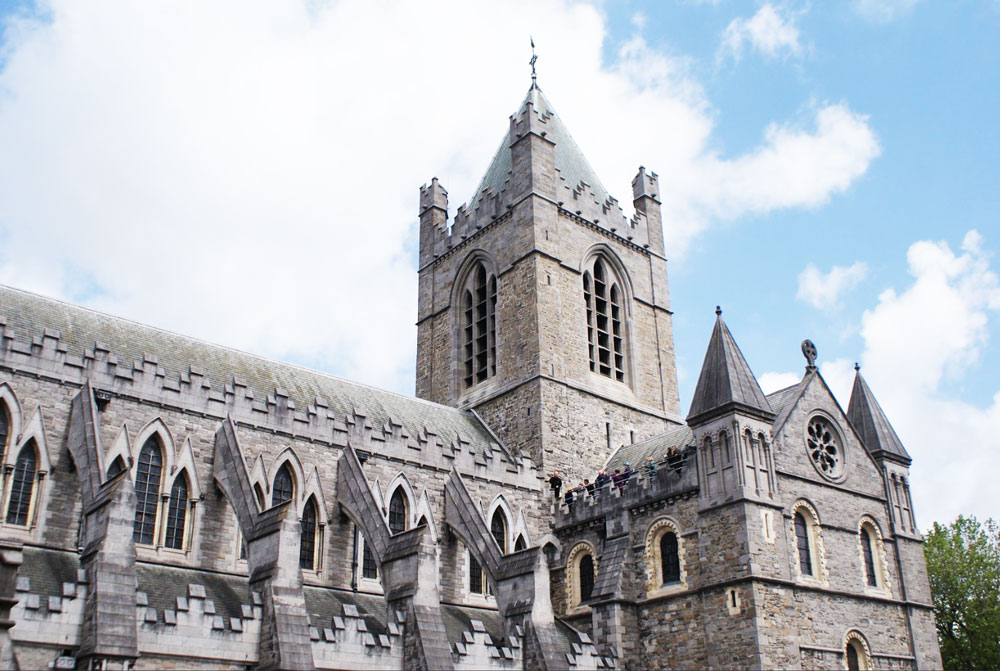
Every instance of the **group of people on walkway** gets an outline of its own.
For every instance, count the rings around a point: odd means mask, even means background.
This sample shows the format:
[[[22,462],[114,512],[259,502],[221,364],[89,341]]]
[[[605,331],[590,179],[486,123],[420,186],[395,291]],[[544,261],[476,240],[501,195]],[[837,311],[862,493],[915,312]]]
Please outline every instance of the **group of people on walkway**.
[[[606,488],[614,487],[622,492],[638,475],[638,471],[631,466],[630,462],[625,461],[620,468],[616,468],[610,475],[606,469],[598,472],[593,481],[586,478],[576,486],[568,489],[562,493],[564,483],[562,478],[557,471],[553,471],[547,481],[552,491],[554,499],[558,501],[561,495],[567,506],[572,507],[575,502],[586,496],[593,497],[599,497]],[[656,475],[658,464],[652,457],[648,457],[642,467],[645,477],[651,479]],[[666,458],[667,462],[680,456],[679,452],[676,447],[672,447],[667,451]]]

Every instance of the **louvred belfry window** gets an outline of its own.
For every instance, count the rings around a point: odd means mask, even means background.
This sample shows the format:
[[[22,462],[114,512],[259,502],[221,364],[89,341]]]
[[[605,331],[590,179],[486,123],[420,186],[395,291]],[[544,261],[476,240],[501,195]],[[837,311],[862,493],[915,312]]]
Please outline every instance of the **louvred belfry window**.
[[[35,443],[32,441],[25,445],[18,455],[14,470],[6,518],[8,524],[23,526],[28,525],[32,497],[36,472],[37,457],[35,451]]]
[[[135,490],[137,501],[134,523],[134,540],[137,544],[152,545],[155,540],[155,533],[162,473],[162,456],[160,447],[156,438],[150,438],[144,445],[139,456],[136,473]]]
[[[464,387],[471,388],[496,374],[496,321],[497,281],[495,275],[488,272],[484,263],[480,261],[475,264],[469,275],[462,293],[462,349],[464,361]]]
[[[625,334],[623,292],[617,280],[604,260],[597,256],[585,271],[583,277],[583,283],[586,312],[589,362],[591,371],[595,372],[621,382],[625,380]]]

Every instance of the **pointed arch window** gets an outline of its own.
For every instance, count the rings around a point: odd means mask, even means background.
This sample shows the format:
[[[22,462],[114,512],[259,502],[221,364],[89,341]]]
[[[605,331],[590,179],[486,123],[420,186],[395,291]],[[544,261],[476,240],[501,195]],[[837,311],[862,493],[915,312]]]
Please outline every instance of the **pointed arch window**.
[[[396,534],[406,530],[408,527],[408,508],[405,494],[404,493],[402,487],[397,487],[390,499],[388,514],[388,526],[391,534]]]
[[[300,546],[300,568],[308,570],[315,570],[317,566],[317,508],[314,497],[310,496],[303,509],[300,523],[301,527]]]
[[[507,524],[505,515],[501,509],[497,508],[492,517],[490,527],[491,533],[495,540],[502,554],[507,554],[508,550],[507,539]]]
[[[496,319],[497,285],[496,276],[488,271],[485,263],[481,260],[476,262],[469,273],[461,293],[462,299],[462,329],[461,334],[464,365],[464,387],[471,388],[496,374]]]
[[[519,552],[525,550],[527,547],[525,539],[523,535],[519,534],[516,539],[514,546],[514,551]]]
[[[286,462],[279,470],[274,479],[272,487],[272,507],[284,502],[293,500],[294,496],[294,480],[290,468]]]
[[[164,542],[165,547],[180,550],[184,548],[188,505],[188,484],[186,474],[182,471],[175,479],[170,492],[167,514],[166,532]]]
[[[583,275],[583,283],[586,311],[588,347],[590,370],[624,383],[626,366],[625,353],[625,334],[623,293],[620,283],[605,260],[598,255],[587,266]]]
[[[153,545],[155,541],[157,515],[158,511],[162,472],[162,453],[160,445],[156,438],[152,437],[145,442],[139,456],[136,473],[135,490],[137,502],[134,524],[134,541],[138,544]]]
[[[37,458],[35,444],[33,440],[24,445],[18,455],[14,469],[6,517],[6,522],[13,525],[28,526],[30,518],[31,507],[37,466]]]
[[[669,531],[660,536],[660,555],[662,576],[664,585],[675,583],[680,581],[680,568],[677,536],[675,532]]]
[[[107,477],[109,480],[113,478],[126,470],[126,466],[123,458],[119,454],[112,462],[107,471]]]

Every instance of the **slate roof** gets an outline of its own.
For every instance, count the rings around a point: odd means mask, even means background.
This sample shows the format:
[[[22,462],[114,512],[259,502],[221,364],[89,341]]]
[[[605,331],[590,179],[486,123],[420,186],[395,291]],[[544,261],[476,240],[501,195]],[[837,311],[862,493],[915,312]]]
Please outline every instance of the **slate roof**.
[[[721,316],[721,311],[717,311],[717,318],[703,364],[687,419],[689,423],[693,420],[707,419],[733,407],[773,421],[775,413],[768,402],[727,326]]]
[[[855,378],[847,414],[848,419],[857,432],[866,448],[872,454],[886,453],[909,464],[911,459],[891,425],[864,378],[858,369]]]
[[[793,402],[797,395],[801,382],[800,382],[767,395],[766,398],[769,404],[776,416],[780,416],[785,410],[787,405]]]
[[[136,566],[138,591],[146,594],[148,607],[156,609],[159,623],[163,624],[163,611],[177,608],[177,597],[189,597],[189,584],[202,585],[206,601],[212,601],[217,615],[224,617],[226,622],[242,616],[242,607],[253,603],[247,577],[188,568],[139,562]],[[339,589],[304,585],[305,605],[312,627],[332,627],[333,616],[344,617],[344,605],[356,607],[369,632],[376,636],[388,632],[388,615],[384,596]],[[45,597],[62,595],[63,583],[77,583],[79,560],[77,553],[46,548],[25,547],[23,561],[17,576],[29,578],[30,593]],[[481,621],[496,646],[505,643],[502,618],[497,610],[442,603],[441,608],[448,642],[462,641],[464,632],[473,630],[472,620]],[[557,619],[557,629],[563,652],[570,652],[572,643],[578,640],[575,630]],[[40,601],[40,611],[47,611],[47,598]]]
[[[637,443],[621,447],[610,459],[605,469],[611,472],[622,467],[627,460],[636,469],[640,469],[650,456],[657,462],[663,461],[668,449],[674,447],[681,451],[687,447],[694,447],[694,438],[691,429],[686,425],[682,425]],[[792,403],[796,397],[801,383],[796,384],[767,395],[766,400],[773,413],[780,416],[788,404]]]
[[[123,365],[142,360],[145,354],[153,355],[168,377],[176,380],[193,366],[200,368],[213,389],[220,391],[236,377],[254,391],[256,398],[263,398],[280,387],[299,408],[303,410],[318,398],[324,399],[340,419],[356,409],[376,427],[383,427],[391,418],[403,425],[410,436],[422,435],[425,426],[434,430],[445,445],[460,437],[476,446],[484,446],[496,441],[472,413],[352,382],[333,376],[202,341],[6,286],[0,285],[0,321],[6,319],[8,334],[12,328],[18,340],[29,342],[42,334],[45,328],[58,330],[69,355],[81,356],[99,341],[107,345]]]
[[[610,196],[591,166],[548,100],[537,86],[533,86],[528,92],[516,114],[518,118],[525,112],[529,103],[533,104],[536,113],[543,117],[547,117],[547,131],[546,138],[554,142],[555,166],[568,188],[574,188],[582,181],[588,184],[598,203],[604,203]],[[473,197],[469,202],[470,206],[476,203],[487,187],[492,187],[498,193],[502,191],[511,171],[510,133],[508,129]]]
[[[673,446],[682,451],[685,447],[694,445],[693,433],[688,426],[679,426],[640,442],[621,447],[612,457],[605,468],[610,474],[616,469],[623,468],[624,463],[628,461],[634,469],[640,469],[649,457],[653,458],[654,462],[660,462],[664,460],[668,449]]]

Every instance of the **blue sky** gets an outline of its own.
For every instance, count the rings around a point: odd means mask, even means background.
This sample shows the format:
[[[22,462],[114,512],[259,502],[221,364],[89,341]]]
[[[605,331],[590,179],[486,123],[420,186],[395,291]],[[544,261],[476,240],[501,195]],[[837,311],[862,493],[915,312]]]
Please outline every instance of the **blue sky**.
[[[856,360],[914,458],[913,485],[920,521],[947,520],[962,512],[1000,518],[989,475],[1000,467],[1000,387],[996,374],[1000,290],[996,112],[1000,102],[1000,4],[995,0],[936,2],[930,0],[570,2],[396,2],[391,0],[162,2],[0,2],[0,281],[195,336],[411,394],[413,382],[417,189],[436,175],[450,191],[452,210],[473,192],[528,85],[529,33],[538,44],[540,84],[611,193],[627,203],[631,179],[640,163],[661,174],[682,408],[687,409],[718,305],[766,391],[794,381],[802,374],[801,339],[810,338],[818,345],[822,372],[845,406]]]

